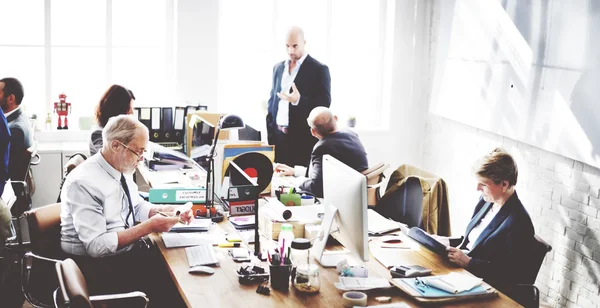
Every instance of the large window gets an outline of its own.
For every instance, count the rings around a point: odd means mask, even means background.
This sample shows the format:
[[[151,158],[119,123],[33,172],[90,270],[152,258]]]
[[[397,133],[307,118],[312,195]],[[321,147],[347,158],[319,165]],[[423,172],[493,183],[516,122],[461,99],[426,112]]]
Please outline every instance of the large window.
[[[310,55],[329,66],[331,75],[332,103],[331,107],[344,123],[348,116],[356,115],[358,127],[380,127],[388,125],[383,114],[390,104],[391,55],[393,47],[394,1],[382,0],[284,0],[258,1],[229,0],[219,2],[219,111],[241,113],[249,124],[264,128],[264,117],[272,83],[272,69],[274,64],[287,58],[285,51],[285,33],[291,25],[298,25],[305,30],[306,50]]]
[[[0,1],[0,11],[5,13],[0,20],[0,28],[4,29],[0,46],[0,56],[3,61],[0,70],[0,77],[12,76],[21,80],[25,89],[24,107],[30,115],[35,113],[43,119],[45,113],[53,111],[53,102],[58,101],[58,95],[63,92],[68,96],[67,100],[72,103],[73,121],[80,116],[92,116],[94,107],[110,84],[117,83],[132,89],[136,96],[136,105],[164,105],[165,99],[172,90],[173,46],[173,12],[174,0],[98,0],[90,1],[68,0],[28,0],[24,1]]]

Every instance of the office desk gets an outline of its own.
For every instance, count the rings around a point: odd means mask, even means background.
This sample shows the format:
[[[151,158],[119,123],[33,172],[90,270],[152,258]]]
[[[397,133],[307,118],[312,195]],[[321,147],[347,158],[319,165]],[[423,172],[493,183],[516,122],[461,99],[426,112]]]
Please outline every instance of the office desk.
[[[221,267],[216,267],[214,275],[193,275],[188,273],[188,263],[184,248],[178,248],[166,249],[159,234],[150,235],[158,246],[170,274],[186,304],[190,307],[336,307],[342,307],[342,293],[335,288],[334,283],[338,281],[338,275],[334,268],[320,268],[321,289],[319,293],[312,295],[308,295],[297,292],[291,285],[289,291],[284,293],[272,289],[270,297],[256,293],[257,285],[242,285],[238,283],[238,278],[236,273],[239,263],[235,263],[227,253],[227,249],[215,247]],[[398,251],[398,263],[409,264],[418,264],[433,269],[434,274],[444,274],[454,271],[461,272],[466,270],[453,267],[437,255],[423,248],[419,250]],[[446,307],[519,307],[519,305],[500,292],[498,297],[484,300],[459,302]],[[396,287],[385,290],[367,291],[369,305],[376,305],[375,296],[391,296],[394,302],[404,302],[413,307],[419,307],[419,303],[411,299]],[[371,256],[367,263],[370,277],[376,277],[391,278],[388,270]],[[225,221],[219,224],[226,232],[231,233],[236,231]],[[261,243],[266,242],[266,238],[261,238]],[[329,250],[337,247],[328,247]]]

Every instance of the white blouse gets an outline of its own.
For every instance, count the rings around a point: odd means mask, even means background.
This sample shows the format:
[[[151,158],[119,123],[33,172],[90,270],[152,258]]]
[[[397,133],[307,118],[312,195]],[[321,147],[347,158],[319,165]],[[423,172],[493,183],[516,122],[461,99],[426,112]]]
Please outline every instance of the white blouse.
[[[497,204],[493,204],[492,207],[480,221],[471,231],[468,236],[468,242],[466,246],[467,249],[472,250],[472,249],[478,238],[485,229],[493,219],[499,211],[502,205]]]

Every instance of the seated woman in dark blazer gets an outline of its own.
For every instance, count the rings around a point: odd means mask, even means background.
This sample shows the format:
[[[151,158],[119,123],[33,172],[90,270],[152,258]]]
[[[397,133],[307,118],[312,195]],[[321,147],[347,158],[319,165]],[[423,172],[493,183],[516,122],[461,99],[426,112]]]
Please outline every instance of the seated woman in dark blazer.
[[[477,190],[481,192],[482,196],[476,206],[471,220],[467,227],[464,240],[458,248],[448,247],[448,260],[466,269],[473,274],[483,279],[497,289],[509,291],[512,286],[522,283],[533,283],[523,278],[527,271],[523,262],[528,255],[534,236],[534,229],[529,215],[521,203],[515,190],[518,174],[517,166],[512,156],[503,149],[497,148],[480,160],[475,167],[475,173],[477,180]]]
[[[135,97],[132,91],[120,85],[113,84],[115,85],[110,86],[103,95],[95,110],[96,125],[92,128],[92,132],[89,145],[90,156],[95,154],[103,147],[102,134],[103,128],[111,117],[123,114],[133,114],[133,104]]]

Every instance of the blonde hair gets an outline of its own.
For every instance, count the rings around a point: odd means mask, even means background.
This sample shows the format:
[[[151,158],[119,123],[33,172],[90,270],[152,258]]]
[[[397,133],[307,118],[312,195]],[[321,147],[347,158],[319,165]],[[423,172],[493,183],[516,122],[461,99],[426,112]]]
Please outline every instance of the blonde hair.
[[[336,125],[333,113],[332,113],[328,107],[318,106],[313,109],[310,113],[307,119],[308,125],[316,130],[318,134],[322,136],[326,136],[336,130]]]
[[[474,173],[479,176],[492,180],[495,184],[499,184],[503,181],[507,181],[511,187],[517,184],[518,170],[516,163],[511,155],[505,150],[501,148],[495,148],[494,150],[477,161],[474,167]]]

